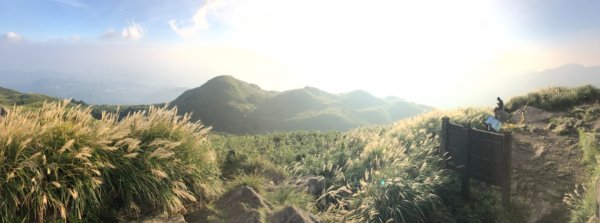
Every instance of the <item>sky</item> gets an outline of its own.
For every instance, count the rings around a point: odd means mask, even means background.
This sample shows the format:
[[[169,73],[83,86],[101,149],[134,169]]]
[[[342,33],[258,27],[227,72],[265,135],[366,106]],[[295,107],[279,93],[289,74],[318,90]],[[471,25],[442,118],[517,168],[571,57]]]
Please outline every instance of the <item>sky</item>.
[[[354,0],[186,0],[174,1],[152,0],[0,0],[0,66],[1,70],[65,72],[85,77],[133,79],[138,82],[176,86],[195,87],[218,75],[230,75],[268,90],[284,90],[313,86],[336,94],[362,88],[378,96],[395,96],[417,102],[440,107],[480,105],[483,91],[490,82],[508,84],[528,73],[575,63],[587,66],[600,66],[600,8],[600,0],[379,0],[362,1]]]

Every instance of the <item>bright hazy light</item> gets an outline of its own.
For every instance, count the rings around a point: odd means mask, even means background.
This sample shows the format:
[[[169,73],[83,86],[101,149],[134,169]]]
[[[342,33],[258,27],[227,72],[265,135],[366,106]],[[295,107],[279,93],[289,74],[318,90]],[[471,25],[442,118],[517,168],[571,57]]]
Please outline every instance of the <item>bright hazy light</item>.
[[[482,77],[481,72],[489,72],[489,67],[498,65],[498,58],[505,64],[510,58],[502,57],[515,47],[510,31],[500,18],[492,2],[479,0],[399,1],[376,0],[372,1],[340,0],[320,1],[316,0],[294,1],[268,0],[243,0],[230,3],[220,11],[213,12],[232,29],[228,39],[216,41],[213,45],[232,47],[256,54],[264,64],[255,64],[263,68],[254,71],[263,73],[251,74],[252,69],[234,73],[241,76],[269,76],[277,81],[262,80],[260,84],[269,89],[287,89],[301,85],[308,84],[334,92],[342,92],[357,89],[365,89],[381,96],[395,95],[424,103],[436,104],[439,94],[438,89],[447,84],[463,84],[472,77],[474,83],[480,83]],[[225,65],[246,67],[248,57],[230,54]],[[276,72],[286,72],[286,79],[293,75],[293,81],[277,80],[275,72],[270,75],[264,69]],[[365,76],[371,80],[365,82]]]
[[[269,90],[286,90],[311,86],[335,93],[363,89],[377,96],[397,96],[408,100],[439,107],[483,105],[491,101],[512,83],[522,78],[522,74],[558,67],[565,64],[578,63],[587,66],[598,65],[600,29],[584,22],[593,21],[593,9],[579,17],[565,17],[561,13],[587,6],[554,2],[507,0],[277,0],[191,0],[194,4],[187,2],[173,5],[186,5],[186,9],[166,7],[166,3],[150,1],[147,8],[137,11],[136,4],[127,1],[132,12],[107,11],[92,8],[103,4],[89,4],[89,10],[105,14],[106,21],[94,27],[81,26],[72,30],[35,34],[34,30],[0,30],[0,64],[0,68],[8,70],[47,70],[87,75],[105,74],[146,77],[140,81],[152,81],[178,86],[197,87],[216,75],[231,75]],[[65,17],[57,11],[55,17],[64,21],[78,16]],[[110,22],[116,14],[126,19],[121,22]],[[61,7],[56,9],[73,13],[74,9]],[[565,22],[559,27],[553,26],[555,21]],[[490,85],[500,86],[492,91]],[[26,25],[35,24],[24,19]]]

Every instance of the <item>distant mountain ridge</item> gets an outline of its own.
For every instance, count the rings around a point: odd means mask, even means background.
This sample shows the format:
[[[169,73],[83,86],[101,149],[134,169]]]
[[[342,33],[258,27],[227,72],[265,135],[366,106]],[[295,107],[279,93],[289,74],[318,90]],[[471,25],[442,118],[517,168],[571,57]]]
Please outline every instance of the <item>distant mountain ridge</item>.
[[[399,119],[415,115],[430,110],[431,107],[410,102],[397,98],[377,98],[364,91],[357,91],[341,94],[332,94],[313,87],[308,87],[281,92],[267,91],[254,84],[247,83],[230,76],[218,76],[208,81],[201,86],[187,91],[170,103],[170,106],[177,106],[180,113],[192,113],[192,120],[200,120],[206,125],[212,126],[215,131],[239,134],[297,130],[345,130],[364,125],[391,123]]]
[[[565,64],[556,68],[546,69],[541,71],[528,73],[521,76],[519,80],[512,82],[509,89],[503,88],[497,91],[508,91],[509,95],[519,96],[530,92],[539,90],[539,89],[553,86],[570,87],[574,87],[584,85],[592,85],[598,87],[600,86],[600,66],[585,66],[576,63],[572,64]]]

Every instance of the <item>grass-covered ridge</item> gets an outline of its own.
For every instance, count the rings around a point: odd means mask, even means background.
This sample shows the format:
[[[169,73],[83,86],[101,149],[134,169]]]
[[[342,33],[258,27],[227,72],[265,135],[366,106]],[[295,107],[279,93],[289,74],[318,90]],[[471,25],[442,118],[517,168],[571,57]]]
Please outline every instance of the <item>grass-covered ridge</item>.
[[[23,93],[9,89],[0,87],[0,105],[11,106],[15,105],[22,106],[35,107],[39,107],[43,102],[48,101],[58,101],[60,99],[40,94],[29,94]]]
[[[597,102],[600,98],[600,89],[597,88],[591,85],[586,85],[574,88],[558,87],[553,87],[539,90],[539,91],[530,93],[524,96],[518,96],[509,100],[506,106],[509,110],[515,110],[523,106],[527,105],[551,111],[562,111],[577,105]]]
[[[67,102],[43,104],[40,108],[25,110],[20,107],[11,108],[6,116],[0,118],[0,169],[0,198],[0,213],[2,222],[19,222],[65,220],[76,222],[103,221],[106,215],[129,217],[148,212],[177,212],[184,209],[184,204],[192,202],[208,202],[219,194],[218,168],[213,150],[206,146],[204,138],[207,130],[198,123],[190,123],[188,116],[178,117],[175,110],[152,108],[146,113],[136,113],[118,121],[114,115],[104,115],[99,121],[90,116],[91,108],[67,108]]]

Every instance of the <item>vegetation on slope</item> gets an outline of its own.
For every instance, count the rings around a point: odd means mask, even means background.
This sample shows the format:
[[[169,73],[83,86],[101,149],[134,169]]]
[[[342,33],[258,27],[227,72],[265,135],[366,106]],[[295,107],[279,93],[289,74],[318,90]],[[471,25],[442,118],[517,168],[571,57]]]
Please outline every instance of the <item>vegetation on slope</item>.
[[[15,105],[19,106],[38,107],[45,101],[58,101],[59,99],[39,94],[28,94],[22,93],[9,89],[0,87],[0,105],[11,106]]]
[[[238,134],[243,133],[261,133],[279,131],[302,130],[347,130],[358,126],[372,124],[387,124],[402,118],[415,115],[431,109],[429,107],[408,102],[397,98],[379,99],[363,91],[356,91],[340,95],[332,94],[310,87],[282,92],[264,91],[257,86],[240,81],[230,76],[220,76],[212,79],[200,87],[187,91],[170,104],[179,108],[180,114],[187,113],[192,113],[192,120],[202,120],[206,125],[213,126],[215,131],[219,131]]]
[[[585,181],[581,182],[576,182],[577,187],[575,191],[565,196],[564,200],[571,210],[570,217],[570,222],[577,223],[590,222],[590,218],[594,216],[596,209],[596,201],[599,192],[597,187],[600,177],[600,150],[598,125],[594,125],[594,129],[578,128],[579,140],[579,146],[582,150],[583,154],[581,162],[586,166],[586,172]],[[593,121],[600,117],[600,106],[596,104],[577,108],[578,113],[582,114],[581,120],[588,121]],[[595,123],[599,123],[597,120]]]
[[[105,115],[99,120],[92,118],[90,109],[68,108],[66,102],[45,104],[37,109],[25,110],[19,106],[9,110],[7,115],[0,118],[0,171],[0,197],[4,198],[0,205],[1,222],[40,222],[57,220],[79,222],[106,220],[106,214],[129,217],[150,211],[175,213],[182,210],[187,202],[208,202],[219,194],[218,168],[213,151],[206,144],[204,138],[207,131],[199,123],[189,123],[189,116],[179,117],[174,110],[152,108],[146,113],[136,113],[118,121],[114,115]]]
[[[579,132],[580,140],[580,145],[584,153],[584,159],[581,161],[588,165],[587,166],[589,177],[587,182],[585,182],[572,193],[568,194],[564,199],[565,203],[571,208],[570,219],[570,223],[581,223],[586,222],[595,214],[597,191],[595,185],[596,185],[596,181],[600,176],[600,165],[597,160],[600,156],[600,149],[597,142],[595,133],[581,131]]]
[[[383,127],[360,128],[345,132],[295,132],[250,136],[206,135],[207,130],[197,123],[189,123],[190,116],[179,117],[175,110],[150,108],[147,113],[137,112],[119,120],[113,115],[102,115],[100,121],[92,118],[90,108],[70,107],[64,102],[46,104],[37,109],[14,108],[4,117],[0,117],[0,128],[11,130],[0,132],[0,175],[7,176],[0,181],[0,196],[8,199],[0,205],[0,214],[3,222],[57,220],[80,221],[106,220],[105,212],[115,216],[130,217],[151,212],[178,212],[185,208],[187,202],[209,203],[221,194],[220,188],[233,188],[237,185],[251,185],[276,205],[293,204],[318,215],[326,222],[499,222],[512,220],[499,206],[497,195],[474,186],[470,202],[458,197],[459,181],[453,172],[441,168],[441,158],[438,151],[441,117],[449,116],[453,122],[468,123],[480,128],[483,120],[492,111],[485,109],[468,109],[449,112],[435,111]],[[594,95],[593,91],[578,90],[576,94],[562,97],[542,92],[539,100],[534,96],[510,100],[513,105],[562,105],[589,102],[586,95]],[[324,176],[328,188],[322,196],[314,197],[293,187],[288,182],[306,176]],[[573,196],[573,219],[583,219],[589,217],[591,190],[586,190],[585,196]],[[582,133],[581,146],[587,151],[586,162],[596,169],[598,156],[596,140],[591,135]]]
[[[121,119],[131,114],[138,112],[146,112],[152,107],[164,107],[166,104],[155,104],[153,105],[94,105],[90,108],[92,108],[91,114],[94,118],[98,119],[102,118],[103,113],[109,113],[116,114],[118,119]]]
[[[453,172],[440,168],[441,158],[437,153],[441,116],[450,116],[454,122],[468,122],[478,127],[489,110],[469,109],[452,112],[435,112],[399,122],[389,127],[363,128],[344,133],[336,132],[302,132],[280,133],[257,136],[210,136],[210,140],[217,153],[224,173],[238,173],[232,175],[259,176],[268,180],[262,183],[267,185],[269,181],[280,182],[303,176],[324,176],[328,189],[323,196],[316,198],[306,206],[314,205],[318,208],[313,213],[317,214],[326,222],[386,222],[390,220],[398,222],[489,222],[504,218],[496,195],[474,189],[474,194],[470,202],[463,201],[457,194],[460,189],[458,180]],[[276,183],[276,188],[285,187],[286,183]],[[267,191],[267,197],[275,197],[272,193]],[[232,150],[237,158],[232,162]],[[284,189],[272,189],[279,192]]]
[[[40,108],[44,102],[59,102],[61,99],[40,94],[31,94],[23,93],[10,89],[0,87],[0,104],[6,107],[19,106],[30,108]],[[93,105],[91,113],[94,118],[101,119],[104,112],[111,113],[118,113],[118,118],[123,118],[130,114],[143,111],[148,111],[151,106],[162,107],[166,104],[155,104],[153,105]],[[85,101],[72,99],[69,102],[68,107],[77,106],[75,105],[89,106]]]
[[[523,106],[527,105],[551,111],[563,111],[576,105],[578,105],[597,102],[600,98],[600,90],[591,85],[582,86],[573,88],[555,87],[543,89],[539,91],[530,93],[525,96],[520,96],[512,98],[506,105],[509,110],[513,111]]]

